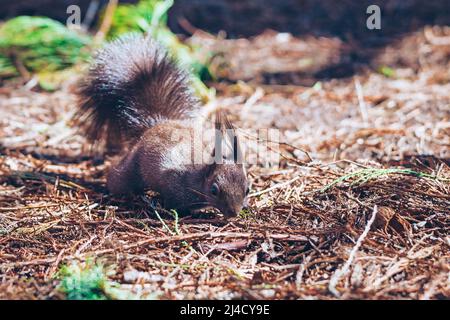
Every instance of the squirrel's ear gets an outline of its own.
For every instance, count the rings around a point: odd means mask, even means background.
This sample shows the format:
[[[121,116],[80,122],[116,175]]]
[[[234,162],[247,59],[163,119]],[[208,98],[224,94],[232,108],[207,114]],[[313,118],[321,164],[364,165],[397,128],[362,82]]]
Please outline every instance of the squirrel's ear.
[[[218,164],[223,162],[222,143],[222,133],[221,131],[216,129],[215,131],[214,142],[214,147],[212,151],[211,156],[213,160],[213,164]]]
[[[223,111],[219,110],[218,109],[215,113],[215,127],[216,131],[222,131],[223,125],[224,127],[223,120],[224,115]]]
[[[214,161],[213,163],[206,165],[203,172],[205,178],[206,177],[210,177],[214,172],[217,167],[217,165]]]
[[[217,162],[222,160],[222,158],[229,160],[231,159],[235,163],[242,163],[242,150],[239,142],[239,138],[237,134],[234,126],[228,118],[225,113],[221,111],[216,111],[215,132],[215,147],[213,151],[213,155],[217,164],[222,162]],[[224,137],[224,132],[226,132],[225,143],[225,155],[222,154],[222,141]]]

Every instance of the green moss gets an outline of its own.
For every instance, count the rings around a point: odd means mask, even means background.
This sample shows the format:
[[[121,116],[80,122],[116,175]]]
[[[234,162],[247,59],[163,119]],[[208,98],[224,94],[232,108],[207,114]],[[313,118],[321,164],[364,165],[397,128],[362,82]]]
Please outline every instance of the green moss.
[[[160,7],[164,5],[168,6],[167,11],[173,3],[173,1],[149,0],[142,0],[135,4],[119,4],[114,12],[111,26],[108,34],[108,38],[111,39],[115,38],[125,33],[136,31],[145,32],[150,27],[150,23],[153,19],[158,26],[165,26],[167,20],[167,16],[166,12],[159,16],[159,22],[154,17],[155,8]]]
[[[104,300],[108,299],[107,290],[111,285],[102,265],[96,264],[91,261],[87,261],[86,263],[74,263],[62,267],[59,273],[60,283],[59,290],[66,294],[68,300]]]
[[[12,77],[20,75],[19,74],[9,58],[7,56],[0,54],[0,78],[7,78]]]
[[[19,16],[8,21],[1,26],[0,31],[0,77],[8,77],[17,75],[17,71],[14,66],[13,59],[18,63],[22,64],[31,73],[50,72],[61,70],[85,60],[89,57],[89,50],[84,48],[90,43],[90,38],[84,35],[81,35],[67,28],[62,24],[49,18],[39,17]]]
[[[247,208],[245,208],[241,210],[238,215],[239,217],[240,218],[244,220],[250,220],[255,218],[254,214]]]
[[[382,66],[378,68],[378,72],[385,76],[386,77],[390,78],[395,77],[395,70],[387,66]]]
[[[115,273],[111,267],[107,268],[100,263],[96,263],[91,258],[84,262],[74,261],[69,264],[62,266],[56,277],[60,280],[58,290],[65,294],[68,300],[127,300],[150,299],[159,299],[159,293],[152,293],[152,292],[136,294],[131,291],[128,286],[124,286],[119,283],[115,282],[110,279]]]

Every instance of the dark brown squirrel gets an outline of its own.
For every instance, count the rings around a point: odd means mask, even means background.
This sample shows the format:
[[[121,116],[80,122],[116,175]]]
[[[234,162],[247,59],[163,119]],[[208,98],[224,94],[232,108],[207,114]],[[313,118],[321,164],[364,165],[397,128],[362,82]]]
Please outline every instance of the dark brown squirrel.
[[[84,128],[88,138],[95,143],[104,142],[110,150],[118,147],[122,154],[120,160],[113,164],[108,173],[107,180],[107,189],[114,194],[140,193],[148,189],[159,193],[165,207],[174,209],[183,214],[204,208],[211,207],[218,209],[227,217],[236,216],[242,209],[248,193],[248,184],[243,164],[238,162],[235,149],[233,160],[196,162],[188,151],[203,151],[204,144],[192,143],[192,139],[173,139],[174,132],[181,132],[192,138],[192,131],[202,127],[199,115],[199,102],[191,92],[188,76],[167,53],[161,46],[147,36],[129,35],[120,38],[108,44],[97,53],[89,72],[80,87],[80,108],[76,115],[77,122]],[[216,116],[216,129],[234,130],[232,125],[222,117]],[[216,146],[209,157],[216,160],[223,152],[216,152]],[[238,150],[238,142],[236,137],[233,141]],[[217,146],[217,138],[213,138],[213,145]]]

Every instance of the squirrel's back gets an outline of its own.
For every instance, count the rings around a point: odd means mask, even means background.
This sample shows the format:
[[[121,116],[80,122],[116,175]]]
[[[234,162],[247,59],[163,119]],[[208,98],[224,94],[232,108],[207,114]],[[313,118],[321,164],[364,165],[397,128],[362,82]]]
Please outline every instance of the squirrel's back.
[[[197,108],[198,102],[190,90],[188,76],[158,43],[148,37],[137,35],[128,35],[117,39],[108,44],[97,53],[88,75],[80,88],[80,109],[76,117],[92,141],[113,140],[127,140],[140,137],[145,130],[162,121],[168,120],[189,118],[194,115]]]

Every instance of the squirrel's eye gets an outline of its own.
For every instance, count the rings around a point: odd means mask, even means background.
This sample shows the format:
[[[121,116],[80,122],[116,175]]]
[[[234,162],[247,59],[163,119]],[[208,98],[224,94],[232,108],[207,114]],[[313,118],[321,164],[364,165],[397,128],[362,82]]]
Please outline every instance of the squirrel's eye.
[[[217,184],[215,182],[213,185],[212,183],[211,190],[211,194],[215,196],[217,196],[219,193],[219,188]]]

